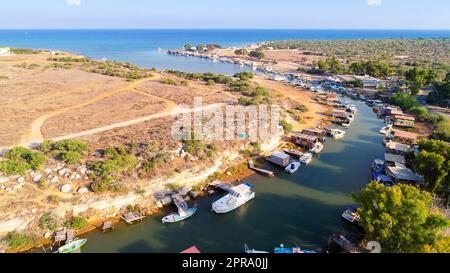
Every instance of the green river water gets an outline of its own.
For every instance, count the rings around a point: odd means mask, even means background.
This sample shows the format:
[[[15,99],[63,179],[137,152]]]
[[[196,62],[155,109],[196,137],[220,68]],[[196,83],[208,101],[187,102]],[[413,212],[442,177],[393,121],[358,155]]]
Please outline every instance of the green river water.
[[[195,244],[203,252],[219,253],[223,252],[242,253],[246,242],[251,248],[270,251],[281,243],[287,246],[302,246],[306,248],[326,249],[328,238],[331,234],[348,228],[341,218],[341,214],[352,201],[350,193],[358,191],[370,181],[370,162],[375,158],[383,156],[382,136],[377,132],[384,125],[364,102],[355,101],[358,111],[356,118],[343,140],[338,141],[328,140],[324,152],[307,167],[302,166],[298,172],[292,175],[285,173],[281,168],[271,165],[265,166],[275,171],[276,178],[267,178],[256,174],[245,179],[255,186],[256,198],[246,205],[226,215],[217,215],[211,212],[211,203],[221,196],[206,197],[196,200],[199,210],[193,217],[181,223],[173,224],[161,224],[161,218],[175,209],[170,208],[135,225],[119,225],[113,232],[105,233],[97,231],[83,237],[89,239],[82,251],[87,252],[177,253]]]

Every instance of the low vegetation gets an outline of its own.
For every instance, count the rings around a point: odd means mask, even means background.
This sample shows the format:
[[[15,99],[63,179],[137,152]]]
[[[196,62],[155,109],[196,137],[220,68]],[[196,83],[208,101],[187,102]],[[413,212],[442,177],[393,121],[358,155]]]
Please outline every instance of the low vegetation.
[[[33,235],[23,234],[15,232],[9,232],[4,239],[10,248],[19,248],[35,242],[36,238],[37,237]]]
[[[73,218],[67,221],[66,221],[64,225],[68,228],[76,229],[77,230],[86,227],[88,224],[88,222],[86,218],[82,217],[73,217]]]
[[[61,160],[68,164],[72,165],[80,163],[83,157],[84,153],[88,151],[88,146],[84,143],[80,141],[76,140],[63,140],[65,141],[56,142],[46,141],[41,144],[39,149],[43,152],[52,155],[56,159]]]
[[[40,170],[44,167],[46,160],[45,155],[38,151],[33,151],[29,149],[22,147],[15,147],[9,151],[4,155],[8,160],[0,162],[0,170],[7,175],[12,175],[16,174],[23,175],[29,170]]]

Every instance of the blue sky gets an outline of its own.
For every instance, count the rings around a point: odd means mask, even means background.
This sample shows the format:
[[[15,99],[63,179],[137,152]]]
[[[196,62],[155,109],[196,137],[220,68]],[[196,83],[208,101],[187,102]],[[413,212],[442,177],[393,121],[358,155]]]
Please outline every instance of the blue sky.
[[[338,28],[353,29],[450,29],[450,0],[289,0],[0,0],[0,28],[4,29],[15,28],[255,28],[334,29]]]

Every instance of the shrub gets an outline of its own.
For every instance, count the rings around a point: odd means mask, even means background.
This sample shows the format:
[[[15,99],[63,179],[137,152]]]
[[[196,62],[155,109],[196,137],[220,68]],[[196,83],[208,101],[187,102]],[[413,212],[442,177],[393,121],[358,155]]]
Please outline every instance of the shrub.
[[[10,160],[6,161],[0,162],[0,170],[8,175],[15,174],[19,174],[23,175],[27,170],[32,169],[37,170],[42,169],[45,164],[46,159],[44,154],[40,152],[35,151],[22,147],[15,147],[6,153],[4,156]]]
[[[264,53],[260,51],[251,51],[249,54],[249,56],[254,58],[261,59],[265,57]]]
[[[285,133],[287,134],[291,133],[293,128],[291,124],[285,120],[282,120],[281,119],[280,124],[283,128]]]
[[[38,187],[42,189],[48,189],[49,187],[49,182],[48,180],[43,178],[44,179],[40,179],[38,182]]]
[[[71,165],[80,163],[82,158],[83,157],[81,153],[74,151],[67,151],[69,152],[62,153],[61,158],[64,161],[68,164],[72,164]]]
[[[31,169],[30,165],[26,162],[22,160],[17,160],[16,159],[12,160],[4,161],[0,162],[0,169],[3,173],[7,175],[11,175],[16,174],[23,175],[25,174],[27,170]]]
[[[253,78],[254,77],[253,73],[245,71],[243,72],[241,72],[234,75],[234,77],[239,78],[241,80],[245,81]]]
[[[43,229],[48,229],[48,230],[52,231],[56,230],[58,226],[58,222],[56,217],[54,214],[50,213],[45,213],[47,214],[42,215],[40,219],[39,220],[39,227]]]
[[[31,243],[33,243],[36,239],[37,238],[33,235],[21,234],[14,232],[9,232],[5,238],[5,242],[6,241],[9,247],[15,248],[19,248]]]
[[[88,222],[86,218],[82,217],[80,217],[76,216],[71,219],[72,220],[66,221],[65,225],[67,228],[80,229],[88,225]]]

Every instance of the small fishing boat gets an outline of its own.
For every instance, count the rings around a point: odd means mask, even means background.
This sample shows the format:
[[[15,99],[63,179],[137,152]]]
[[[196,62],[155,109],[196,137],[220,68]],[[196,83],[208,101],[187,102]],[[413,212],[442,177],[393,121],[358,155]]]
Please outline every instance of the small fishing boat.
[[[392,125],[386,125],[388,126],[384,126],[380,131],[380,134],[385,135],[389,134],[392,131],[393,127]]]
[[[317,253],[316,251],[310,250],[302,249],[299,247],[284,247],[283,243],[282,245],[281,243],[280,247],[277,247],[274,249],[274,253],[279,254],[310,254]]]
[[[304,153],[300,151],[296,150],[286,149],[282,150],[287,154],[294,156],[296,156],[300,158],[302,156],[303,156]]]
[[[268,253],[270,252],[264,251],[262,251],[248,248],[247,244],[245,244],[244,249],[245,253],[250,254],[261,254]]]
[[[357,215],[357,211],[359,207],[359,206],[355,204],[355,205],[350,206],[342,215],[342,217],[346,220],[351,223],[355,223],[359,221],[360,219],[360,217],[358,213]]]
[[[347,130],[350,126],[350,123],[342,123],[342,125],[341,123],[342,127],[347,128]]]
[[[313,156],[314,155],[310,153],[306,153],[301,157],[300,158],[300,162],[306,165],[308,165],[312,162]]]
[[[167,216],[162,219],[162,223],[174,223],[182,221],[190,217],[196,213],[197,209],[197,208],[193,207],[195,208],[190,208],[186,210],[182,210],[177,213],[174,213]]]
[[[245,183],[240,185],[228,188],[229,193],[225,196],[216,201],[212,205],[212,210],[219,214],[227,213],[236,209],[251,200],[255,197],[255,192],[251,191],[254,186],[248,183]]]
[[[71,253],[77,250],[81,249],[82,246],[86,244],[87,240],[88,239],[82,239],[75,241],[65,245],[59,248],[55,253]]]
[[[344,137],[346,133],[345,131],[337,129],[332,129],[330,133],[333,138],[336,139],[340,139],[344,138]]]
[[[324,145],[322,143],[318,142],[314,144],[313,149],[312,147],[309,151],[314,154],[318,154],[322,152],[324,148]]]
[[[301,165],[301,163],[299,162],[292,162],[294,163],[290,163],[285,169],[285,171],[291,174],[295,173],[298,170]]]
[[[371,167],[373,172],[378,173],[383,172],[385,167],[385,161],[380,159],[376,159],[372,162],[372,166]]]

